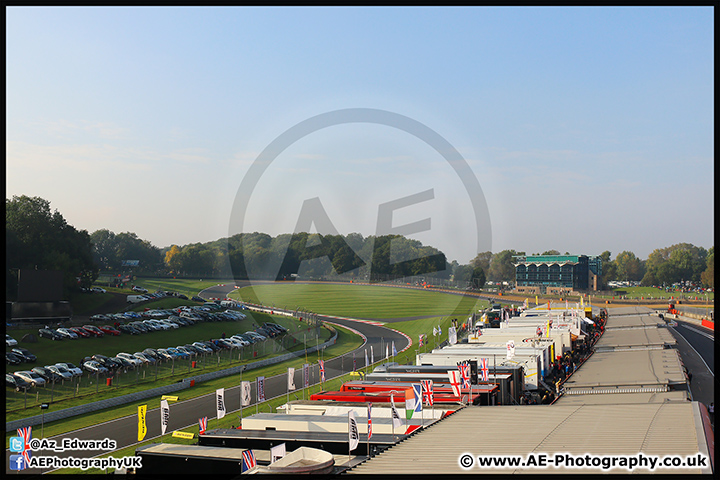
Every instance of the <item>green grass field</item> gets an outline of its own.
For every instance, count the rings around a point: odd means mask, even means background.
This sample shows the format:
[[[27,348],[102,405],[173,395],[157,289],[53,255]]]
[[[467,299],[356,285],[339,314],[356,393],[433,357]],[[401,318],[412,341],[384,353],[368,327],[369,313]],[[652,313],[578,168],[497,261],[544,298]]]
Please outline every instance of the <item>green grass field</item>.
[[[376,319],[403,318],[421,316],[464,316],[487,306],[488,302],[472,296],[454,295],[415,289],[379,286],[284,283],[246,287],[232,292],[231,297],[243,301],[290,309],[303,309],[316,313],[364,319]]]

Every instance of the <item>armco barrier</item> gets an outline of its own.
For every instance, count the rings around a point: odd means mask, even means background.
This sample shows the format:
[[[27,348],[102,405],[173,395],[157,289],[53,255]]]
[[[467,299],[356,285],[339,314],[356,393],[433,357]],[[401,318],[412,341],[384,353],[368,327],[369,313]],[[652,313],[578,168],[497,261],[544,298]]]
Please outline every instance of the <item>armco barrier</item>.
[[[297,351],[243,365],[186,378],[177,383],[86,404],[57,411],[50,411],[44,414],[44,421],[42,414],[14,421],[6,422],[6,432],[10,432],[18,428],[23,427],[39,425],[43,422],[50,422],[89,413],[107,408],[114,407],[144,399],[167,394],[189,388],[192,380],[196,383],[227,376],[281,362],[297,357],[305,355],[305,350]],[[337,331],[326,343],[308,348],[306,352],[310,353],[334,344],[337,339]]]

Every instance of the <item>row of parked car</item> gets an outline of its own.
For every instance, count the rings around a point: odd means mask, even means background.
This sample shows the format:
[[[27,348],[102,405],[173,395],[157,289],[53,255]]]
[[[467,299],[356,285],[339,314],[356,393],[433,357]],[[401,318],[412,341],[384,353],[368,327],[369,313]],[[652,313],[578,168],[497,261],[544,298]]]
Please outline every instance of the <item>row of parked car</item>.
[[[225,349],[233,349],[248,346],[254,343],[266,340],[268,338],[257,331],[272,331],[274,336],[281,335],[287,332],[286,328],[280,325],[272,323],[267,323],[254,331],[250,331],[230,337],[204,341],[197,341],[191,344],[156,349],[150,348],[131,354],[123,352],[119,353],[114,357],[108,357],[101,355],[95,355],[83,358],[81,364],[84,369],[91,373],[104,373],[113,372],[119,369],[125,369],[138,367],[144,364],[153,364],[159,361],[165,361],[191,359],[203,354],[208,354]]]

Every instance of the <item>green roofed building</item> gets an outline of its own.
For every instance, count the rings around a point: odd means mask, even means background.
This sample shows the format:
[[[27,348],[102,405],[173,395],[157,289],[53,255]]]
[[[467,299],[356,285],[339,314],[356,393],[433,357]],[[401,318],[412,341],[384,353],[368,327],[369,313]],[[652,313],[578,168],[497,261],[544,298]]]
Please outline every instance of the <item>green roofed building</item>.
[[[524,293],[566,293],[592,290],[597,292],[599,285],[599,278],[601,274],[601,260],[598,256],[576,255],[535,255],[533,256],[517,256],[513,257],[516,274],[516,291]]]

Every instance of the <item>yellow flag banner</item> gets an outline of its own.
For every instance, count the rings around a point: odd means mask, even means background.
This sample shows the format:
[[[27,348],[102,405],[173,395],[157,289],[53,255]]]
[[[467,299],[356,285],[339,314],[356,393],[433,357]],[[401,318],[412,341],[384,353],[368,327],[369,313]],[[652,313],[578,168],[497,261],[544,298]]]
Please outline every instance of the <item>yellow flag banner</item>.
[[[172,434],[173,438],[174,437],[189,439],[193,439],[195,435],[194,434],[194,433],[178,431],[174,431]]]
[[[147,433],[146,418],[147,409],[147,405],[138,406],[138,441],[142,441],[145,437]]]
[[[178,401],[179,397],[177,396],[173,396],[163,395],[161,398],[161,400],[175,401]]]

